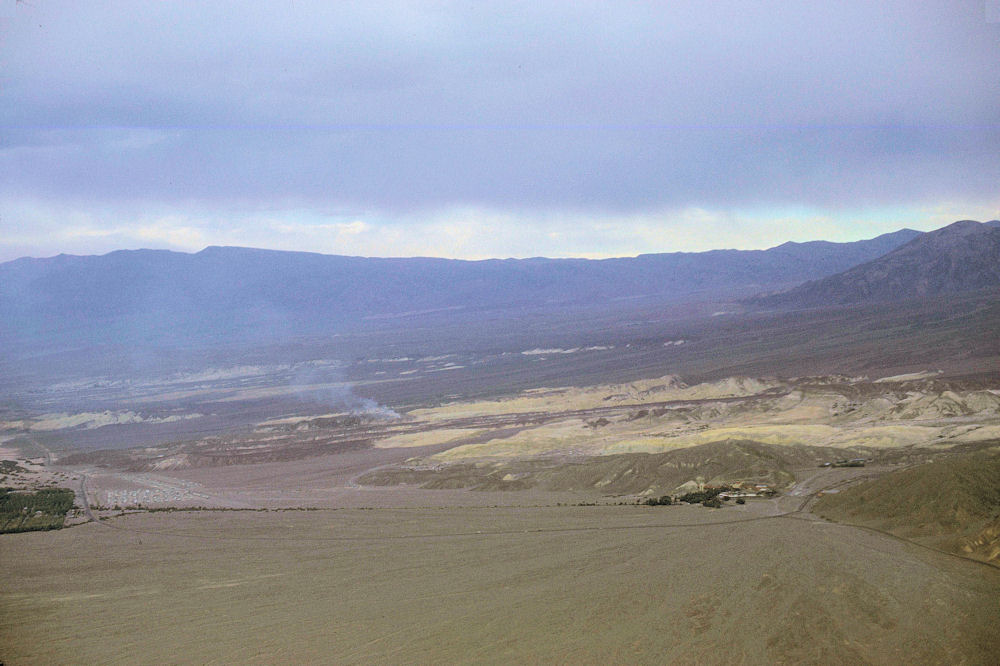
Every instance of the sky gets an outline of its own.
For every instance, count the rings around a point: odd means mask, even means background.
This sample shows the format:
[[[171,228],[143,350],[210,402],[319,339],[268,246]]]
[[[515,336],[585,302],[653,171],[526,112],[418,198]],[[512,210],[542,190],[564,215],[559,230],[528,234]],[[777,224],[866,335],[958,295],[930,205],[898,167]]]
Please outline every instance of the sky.
[[[928,231],[959,219],[1000,218],[1000,0],[961,1],[611,2],[309,2],[0,0],[0,262],[23,256],[90,254],[143,247],[196,251],[213,244],[370,256],[513,257],[599,257],[724,248],[765,248],[790,240],[852,241],[907,227]]]

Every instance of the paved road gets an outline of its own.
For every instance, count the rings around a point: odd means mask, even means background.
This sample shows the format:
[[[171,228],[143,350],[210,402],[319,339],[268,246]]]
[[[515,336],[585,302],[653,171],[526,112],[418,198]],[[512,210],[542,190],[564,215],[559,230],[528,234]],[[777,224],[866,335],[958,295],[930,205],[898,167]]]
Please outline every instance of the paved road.
[[[97,519],[92,511],[86,489],[87,474],[81,473],[80,484],[80,495],[83,505],[83,509],[85,514],[89,520],[97,522]]]
[[[80,476],[79,498],[83,506],[84,513],[90,521],[98,521],[92,511],[86,489],[86,482],[87,478],[86,474],[77,472]],[[26,439],[44,452],[46,460],[45,465],[50,468],[54,467],[57,458],[48,447],[29,435]]]
[[[44,452],[46,460],[46,466],[50,467],[54,465],[56,458],[50,449],[46,446],[34,438],[26,435],[23,435],[24,439],[28,440],[31,444],[40,449]]]

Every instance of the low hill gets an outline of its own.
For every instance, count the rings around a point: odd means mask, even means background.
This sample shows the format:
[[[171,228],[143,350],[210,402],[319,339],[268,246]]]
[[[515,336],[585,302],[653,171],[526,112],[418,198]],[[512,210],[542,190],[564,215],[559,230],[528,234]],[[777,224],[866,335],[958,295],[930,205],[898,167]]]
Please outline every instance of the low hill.
[[[916,540],[977,559],[1000,564],[1000,447],[989,450],[953,456],[893,473],[871,482],[849,488],[837,494],[824,496],[816,505],[814,511],[825,518],[871,527]]]
[[[377,469],[358,479],[360,484],[376,486],[409,484],[431,489],[466,488],[477,490],[522,490],[528,488],[539,488],[550,491],[597,491],[605,495],[658,495],[697,490],[698,484],[721,485],[737,482],[766,484],[778,488],[785,487],[795,479],[791,471],[795,467],[814,467],[820,461],[862,454],[860,449],[839,449],[807,446],[783,447],[746,440],[724,440],[662,453],[637,453],[584,457],[571,460],[564,457],[504,460],[485,465],[472,462],[441,465],[421,463]]]
[[[804,308],[878,302],[888,302],[1000,287],[1000,220],[983,223],[965,220],[919,236],[885,255],[837,274],[807,283],[786,292],[750,299],[751,304],[767,307]]]

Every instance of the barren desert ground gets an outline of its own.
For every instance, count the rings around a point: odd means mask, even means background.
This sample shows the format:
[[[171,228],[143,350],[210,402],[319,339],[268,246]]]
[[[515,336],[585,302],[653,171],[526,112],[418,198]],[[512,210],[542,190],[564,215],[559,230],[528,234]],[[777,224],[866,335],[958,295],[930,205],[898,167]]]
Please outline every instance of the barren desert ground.
[[[621,384],[532,390],[494,399],[433,405],[395,416],[353,414],[262,418],[251,428],[155,446],[101,451],[53,452],[30,426],[6,445],[35,455],[16,479],[72,484],[98,519],[57,531],[1,537],[3,663],[720,663],[993,663],[1000,650],[1000,569],[929,542],[827,521],[812,513],[816,498],[948,456],[994,455],[999,400],[991,383],[939,380],[932,372],[877,381],[844,377],[785,380],[737,378],[689,386],[672,377]],[[644,506],[649,497],[738,482],[768,491],[717,510],[696,504]],[[864,467],[822,466],[826,461],[861,456]]]
[[[760,513],[749,505],[716,511],[699,507],[606,506],[403,509],[138,514],[53,533],[10,535],[3,539],[4,663],[608,663],[991,663],[1000,649],[995,629],[1000,619],[1000,570],[929,551],[880,535],[799,515],[741,522]]]

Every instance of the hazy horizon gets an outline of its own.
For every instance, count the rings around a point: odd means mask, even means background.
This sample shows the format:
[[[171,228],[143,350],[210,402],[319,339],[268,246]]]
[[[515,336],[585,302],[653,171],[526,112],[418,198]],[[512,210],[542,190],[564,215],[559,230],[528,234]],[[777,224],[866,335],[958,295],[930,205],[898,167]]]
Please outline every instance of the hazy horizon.
[[[217,244],[366,256],[432,256],[469,259],[542,256],[603,257],[725,248],[762,249],[790,240],[851,241],[905,228],[927,231],[957,220],[1000,218],[1000,101],[1000,24],[981,0],[957,2],[738,3],[472,5],[392,2],[263,4],[225,3],[9,2],[0,11],[0,132],[0,259],[144,247],[190,251]]]
[[[192,250],[163,247],[125,247],[111,249],[105,252],[83,253],[60,252],[56,254],[41,256],[24,255],[7,259],[0,259],[0,264],[21,259],[48,259],[60,256],[102,256],[116,252],[155,251],[169,251],[192,255],[214,248],[224,248],[278,252],[295,252],[328,256],[345,256],[355,258],[378,259],[444,259],[460,261],[478,261],[544,259],[581,259],[594,260],[635,258],[644,254],[696,254],[706,252],[731,251],[767,251],[788,243],[804,244],[814,242],[852,243],[906,230],[931,231],[942,227],[934,227],[922,230],[918,230],[911,227],[903,227],[871,236],[867,236],[836,241],[832,241],[825,238],[813,238],[805,240],[788,240],[764,247],[718,247],[701,250],[687,251],[683,250],[659,252],[644,252],[628,255],[589,256],[569,255],[542,255],[477,257],[473,258],[426,255],[370,255],[342,254],[312,250],[287,250],[280,248],[251,246],[247,245],[208,245]],[[990,222],[995,220],[972,220],[981,223]]]

